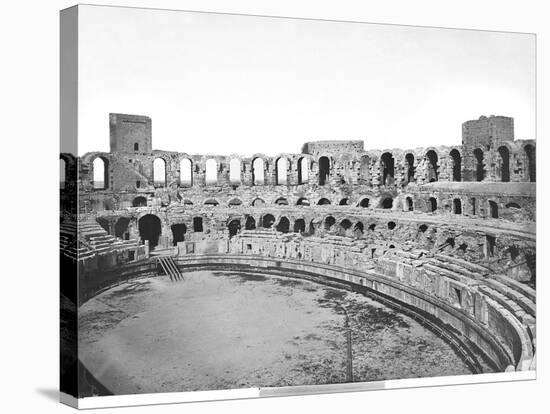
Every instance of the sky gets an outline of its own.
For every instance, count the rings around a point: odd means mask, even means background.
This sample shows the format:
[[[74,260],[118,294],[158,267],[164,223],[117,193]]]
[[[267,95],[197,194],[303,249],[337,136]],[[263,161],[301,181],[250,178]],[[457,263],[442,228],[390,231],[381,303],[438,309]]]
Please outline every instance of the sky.
[[[316,140],[364,140],[366,149],[412,148],[439,145],[458,145],[461,141],[461,123],[485,115],[503,115],[514,117],[516,139],[535,139],[535,35],[525,34],[294,19],[108,7],[81,6],[79,17],[79,155],[92,151],[109,151],[109,131],[108,116],[110,112],[146,115],[152,118],[153,148],[197,154],[232,155],[299,153],[304,142]]]

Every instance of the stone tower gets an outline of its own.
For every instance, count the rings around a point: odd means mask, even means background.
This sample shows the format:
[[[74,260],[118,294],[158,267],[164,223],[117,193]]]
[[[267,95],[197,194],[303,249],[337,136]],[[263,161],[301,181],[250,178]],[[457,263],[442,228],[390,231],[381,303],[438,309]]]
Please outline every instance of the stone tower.
[[[113,153],[121,152],[126,153],[150,153],[152,150],[152,127],[151,118],[146,116],[122,114],[109,113],[110,137],[110,152]]]

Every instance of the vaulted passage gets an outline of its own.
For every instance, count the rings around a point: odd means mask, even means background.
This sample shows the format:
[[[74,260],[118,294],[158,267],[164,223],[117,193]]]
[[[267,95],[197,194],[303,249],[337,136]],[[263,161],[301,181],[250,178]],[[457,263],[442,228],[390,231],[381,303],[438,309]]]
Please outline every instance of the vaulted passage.
[[[98,190],[103,189],[109,189],[109,164],[107,159],[102,157],[96,157],[92,163],[93,173],[93,188]]]
[[[500,157],[497,168],[498,175],[499,175],[502,182],[510,182],[510,156],[508,148],[502,145],[498,150],[498,152]]]
[[[160,219],[156,215],[148,214],[139,219],[138,225],[140,237],[142,241],[149,241],[149,247],[152,249],[158,245],[158,241],[161,234],[161,223]]]
[[[526,164],[527,164],[525,169],[527,177],[530,182],[536,182],[536,163],[535,150],[532,145],[526,145],[524,149],[525,150]]]
[[[414,155],[410,153],[408,153],[405,158],[406,169],[407,183],[410,183],[415,181],[415,172],[414,159]]]
[[[330,170],[330,162],[328,158],[329,157],[324,156],[319,158],[319,185],[324,185],[328,182]]]
[[[252,230],[256,229],[256,223],[255,219],[252,216],[248,216],[245,223],[245,229],[248,230]]]
[[[428,182],[433,182],[438,181],[439,176],[438,165],[438,157],[436,152],[432,150],[431,150],[426,153],[426,156],[428,163],[427,177],[426,178]]]
[[[485,177],[484,161],[484,157],[483,152],[480,148],[474,150],[474,156],[476,164],[475,167],[475,177],[476,181],[483,181]]]
[[[281,217],[280,221],[279,222],[276,227],[276,230],[283,233],[289,233],[290,223],[287,217]]]
[[[461,156],[458,150],[454,149],[450,151],[450,155],[452,163],[452,181],[455,181],[460,182],[461,180],[461,173],[462,163]]]
[[[146,197],[142,196],[137,196],[139,197],[134,198],[132,202],[132,206],[135,207],[146,207],[147,205],[147,201]]]
[[[394,184],[394,176],[395,172],[394,163],[394,158],[392,154],[388,152],[382,154],[380,164],[382,175],[382,185],[387,185],[389,186]]]
[[[274,216],[270,214],[266,214],[266,215],[262,217],[262,227],[267,228],[271,228],[273,225],[275,221],[275,220]]]
[[[173,245],[176,246],[178,242],[184,241],[184,236],[187,230],[187,226],[183,223],[179,223],[177,224],[173,224],[171,227],[172,234],[173,238]]]
[[[309,174],[308,161],[306,158],[302,157],[298,159],[298,183],[299,185],[308,183],[309,179]]]
[[[229,237],[231,238],[239,233],[241,228],[241,224],[240,220],[236,219],[232,220],[231,220],[228,225]]]
[[[115,237],[121,238],[127,240],[129,240],[130,237],[128,229],[130,221],[130,218],[122,217],[120,218],[119,218],[115,224]]]
[[[304,219],[297,219],[294,224],[294,230],[292,230],[296,233],[304,233],[305,231],[305,223]]]

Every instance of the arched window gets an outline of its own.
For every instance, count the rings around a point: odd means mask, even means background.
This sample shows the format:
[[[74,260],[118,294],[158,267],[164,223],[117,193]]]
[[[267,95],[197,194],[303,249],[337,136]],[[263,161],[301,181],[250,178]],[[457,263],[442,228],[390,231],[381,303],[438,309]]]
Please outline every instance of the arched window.
[[[241,228],[241,224],[240,220],[236,219],[235,219],[229,222],[227,226],[228,227],[229,235],[230,239],[239,233]]]
[[[304,219],[297,219],[294,223],[294,232],[297,233],[304,233],[305,231],[305,223]]]
[[[426,153],[426,157],[428,161],[428,167],[427,176],[426,178],[428,182],[433,182],[438,181],[439,172],[438,171],[438,157],[436,152],[432,150],[431,150]]]
[[[323,156],[319,158],[319,185],[325,185],[328,181],[330,173],[330,162],[328,157],[324,156]]]
[[[339,205],[349,205],[350,203],[349,199],[348,198],[344,198],[340,200]]]
[[[329,200],[325,198],[321,198],[318,202],[317,204],[320,205],[329,205],[331,204],[330,200]]]
[[[287,233],[289,232],[290,224],[289,219],[283,216],[279,221],[279,222],[276,227],[276,229],[278,232]]]
[[[252,206],[257,207],[265,205],[265,201],[264,200],[260,198],[257,198],[252,201]]]
[[[289,204],[287,199],[283,197],[282,197],[275,200],[275,204],[281,206],[285,205],[285,206]]]
[[[264,185],[264,163],[263,159],[259,158],[255,158],[252,163],[252,185]]]
[[[305,198],[301,197],[303,198],[299,198],[296,204],[298,205],[309,206],[310,204],[309,200]]]
[[[281,157],[282,158],[277,159],[276,164],[276,185],[286,185],[287,183],[287,161],[286,159]]]
[[[475,175],[476,181],[482,181],[485,177],[484,161],[483,163],[484,156],[483,151],[479,148],[478,148],[474,150],[473,154],[476,161],[475,170]]]
[[[450,155],[452,162],[452,181],[460,182],[461,180],[461,167],[462,169],[461,162],[461,156],[458,150],[456,149],[452,149],[454,150],[451,150],[449,155]]]
[[[366,208],[368,208],[370,204],[370,202],[369,198],[364,198],[360,201],[359,206],[359,207]]]
[[[59,182],[60,184],[60,189],[65,189],[66,179],[66,170],[67,166],[66,161],[62,158],[60,158],[60,170],[59,174],[60,178]]]
[[[274,224],[275,220],[274,216],[270,214],[266,214],[266,215],[262,217],[262,227],[267,228],[272,228],[273,224]]]
[[[459,198],[455,198],[454,200],[453,198],[453,208],[454,214],[462,214],[462,203],[460,199]]]
[[[497,203],[491,200],[489,202],[489,209],[490,217],[493,218],[498,218],[498,207]]]
[[[390,197],[385,197],[381,202],[381,207],[384,209],[391,209],[393,206],[393,199]]]
[[[370,159],[368,155],[364,155],[361,157],[360,166],[360,184],[369,184],[370,174]]]
[[[330,230],[335,223],[336,221],[334,217],[330,216],[328,216],[325,220],[324,227],[326,231]]]
[[[506,146],[502,146],[498,148],[498,152],[500,157],[497,168],[502,182],[510,182],[510,156],[508,148]]]
[[[166,184],[166,163],[164,159],[160,158],[156,158],[153,163],[153,181],[155,187],[164,187]]]
[[[207,185],[212,184],[217,184],[218,179],[217,174],[217,167],[218,165],[216,160],[214,159],[209,159],[206,161],[205,168],[206,169],[205,176],[205,181]]]
[[[228,207],[232,207],[241,206],[242,205],[242,201],[238,198],[234,198],[230,200],[228,204],[230,206]]]
[[[248,216],[245,223],[245,229],[248,230],[252,230],[256,229],[256,223],[255,219],[252,216]]]
[[[535,149],[532,145],[528,144],[524,148],[526,160],[526,164],[525,168],[526,176],[527,181],[536,182],[536,162]]]
[[[347,231],[352,227],[352,223],[347,219],[345,219],[341,221],[339,227],[340,225],[340,234],[344,236],[345,236]]]
[[[187,230],[186,224],[182,223],[177,223],[179,224],[175,224],[171,225],[171,229],[173,238],[173,246],[177,246],[177,243],[180,242],[184,241],[184,237]]]
[[[434,197],[430,197],[429,202],[429,208],[431,212],[435,212],[437,209],[437,199]]]
[[[309,174],[308,161],[306,158],[302,157],[298,159],[298,172],[297,170],[298,176],[298,183],[299,185],[308,183],[309,179]]]
[[[414,182],[415,180],[415,168],[414,164],[415,158],[413,154],[409,153],[405,156],[406,169],[407,179],[407,183]]]
[[[109,185],[109,179],[108,164],[107,160],[101,157],[96,157],[93,162],[93,189],[107,189]]]
[[[229,180],[230,178],[230,183],[234,185],[236,184],[240,184],[241,182],[241,164],[239,159],[233,158],[235,159],[231,159],[229,165],[230,169]]]
[[[193,184],[192,162],[191,160],[187,158],[183,158],[180,162],[180,185],[183,186],[192,186]]]
[[[132,206],[135,207],[146,207],[147,205],[147,201],[146,197],[142,196],[137,196],[139,197],[134,198],[132,202]]]
[[[134,143],[134,151],[137,151],[135,152],[139,151],[139,143]]]
[[[410,197],[406,197],[406,205],[407,211],[414,211],[414,206],[413,199]]]
[[[394,176],[395,172],[394,163],[394,158],[392,154],[388,152],[382,154],[380,159],[380,163],[382,179],[382,185],[389,186],[394,185]]]
[[[354,235],[356,238],[360,238],[363,234],[364,230],[364,227],[362,222],[357,222],[353,230]]]

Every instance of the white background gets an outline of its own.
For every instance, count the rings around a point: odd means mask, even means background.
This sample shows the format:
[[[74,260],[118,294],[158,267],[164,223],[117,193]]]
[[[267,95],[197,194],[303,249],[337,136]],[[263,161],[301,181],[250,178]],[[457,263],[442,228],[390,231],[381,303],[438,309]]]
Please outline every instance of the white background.
[[[1,168],[2,271],[0,314],[2,318],[0,403],[3,412],[69,412],[73,409],[57,404],[58,364],[58,218],[57,213],[58,151],[58,10],[74,4],[67,0],[3,2],[0,10],[1,52],[0,70],[1,136],[3,146]],[[547,404],[549,389],[547,357],[539,350],[545,346],[545,278],[547,241],[543,207],[550,200],[542,191],[547,182],[548,168],[544,162],[548,153],[542,128],[545,97],[549,87],[540,81],[548,64],[550,31],[544,1],[509,2],[505,1],[391,1],[381,2],[302,0],[257,1],[252,0],[154,1],[121,1],[103,3],[109,4],[345,20],[532,32],[538,33],[538,127],[537,131],[538,181],[538,347],[539,379],[534,382],[476,385],[267,399],[102,410],[101,412],[173,413],[184,411],[196,413],[218,410],[229,413],[330,412],[380,412],[463,413],[494,412],[499,413],[548,412]]]

